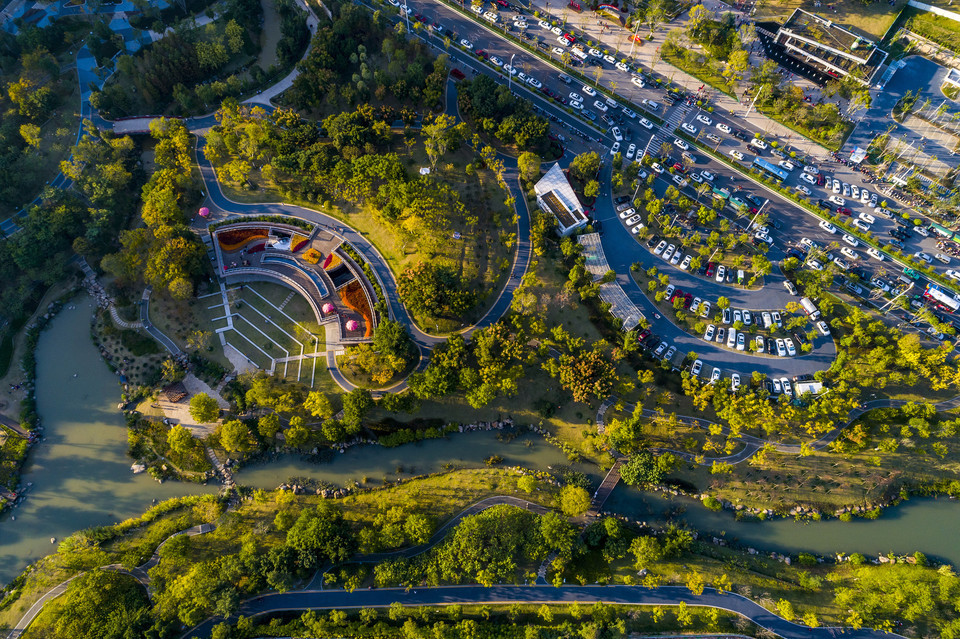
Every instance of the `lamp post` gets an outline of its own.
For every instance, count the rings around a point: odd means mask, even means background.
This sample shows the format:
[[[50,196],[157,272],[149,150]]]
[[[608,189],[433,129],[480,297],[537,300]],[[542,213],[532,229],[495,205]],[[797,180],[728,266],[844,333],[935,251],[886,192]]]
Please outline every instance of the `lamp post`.
[[[510,62],[510,68],[508,74],[508,91],[512,92],[512,80],[514,69],[513,64],[514,58],[516,54],[515,53],[511,55]]]

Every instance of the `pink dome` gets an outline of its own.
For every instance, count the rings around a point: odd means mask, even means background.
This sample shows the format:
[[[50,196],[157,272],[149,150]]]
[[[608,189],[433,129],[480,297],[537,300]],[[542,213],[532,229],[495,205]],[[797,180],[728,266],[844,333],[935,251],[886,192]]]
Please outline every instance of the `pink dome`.
[[[346,324],[346,328],[350,331],[354,331],[359,330],[359,324],[357,321],[353,320],[349,320]]]
[[[322,306],[322,312],[326,314],[332,313],[335,309],[333,305],[330,302],[326,303]]]
[[[209,208],[205,207],[201,207],[198,212],[201,217],[205,217],[209,216],[210,212]]]

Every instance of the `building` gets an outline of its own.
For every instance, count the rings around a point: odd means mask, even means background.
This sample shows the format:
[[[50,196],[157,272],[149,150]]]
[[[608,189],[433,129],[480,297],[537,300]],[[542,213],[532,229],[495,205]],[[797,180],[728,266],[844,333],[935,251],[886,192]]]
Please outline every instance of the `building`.
[[[588,221],[581,204],[559,164],[555,164],[535,185],[538,205],[542,211],[552,214],[558,221],[558,233],[562,236],[566,236],[587,225]]]
[[[876,43],[839,26],[830,21],[797,8],[790,17],[777,31],[771,43],[782,55],[774,57],[780,65],[795,71],[798,65],[805,67],[815,75],[824,78],[842,79],[849,76],[864,85],[870,86],[875,76],[888,54],[879,49]]]

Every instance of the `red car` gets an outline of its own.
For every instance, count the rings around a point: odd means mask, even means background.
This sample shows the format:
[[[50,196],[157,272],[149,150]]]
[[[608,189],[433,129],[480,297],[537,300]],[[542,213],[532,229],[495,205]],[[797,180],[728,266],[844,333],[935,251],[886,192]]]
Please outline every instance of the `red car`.
[[[840,207],[837,209],[837,213],[838,213],[845,216],[850,216],[852,212],[851,209],[844,207]]]
[[[674,164],[672,168],[677,171],[682,173],[686,172],[683,166],[679,163],[674,163]]]
[[[705,274],[705,276],[709,278],[713,276],[715,271],[716,265],[714,262],[708,262],[707,268]]]
[[[685,296],[682,290],[682,289],[677,288],[670,299],[671,303],[674,299]]]
[[[692,301],[693,297],[691,293],[686,293],[684,297],[684,307],[685,309],[689,309],[692,303]]]
[[[489,57],[489,54],[484,50],[481,49],[476,51],[476,55],[481,58],[486,59]]]

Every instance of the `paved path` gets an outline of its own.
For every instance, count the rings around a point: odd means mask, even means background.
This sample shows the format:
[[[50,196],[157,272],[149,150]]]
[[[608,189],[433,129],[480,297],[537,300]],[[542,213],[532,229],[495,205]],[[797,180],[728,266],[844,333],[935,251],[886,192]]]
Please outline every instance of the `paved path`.
[[[787,639],[831,639],[841,636],[851,639],[891,638],[900,636],[868,629],[810,628],[789,622],[746,598],[729,592],[722,593],[707,587],[701,595],[694,595],[686,587],[670,586],[653,589],[640,586],[557,586],[538,585],[498,585],[489,588],[477,585],[418,588],[414,590],[396,588],[352,591],[334,590],[316,590],[269,594],[246,601],[241,605],[239,613],[247,617],[290,611],[340,609],[353,609],[365,607],[386,608],[396,601],[405,606],[440,606],[458,604],[558,604],[603,602],[608,604],[676,606],[682,602],[689,606],[720,608],[745,617],[761,627]],[[210,619],[186,633],[184,637],[209,637],[217,620]]]
[[[149,302],[152,291],[152,286],[147,286],[144,290],[140,304],[140,322],[143,327],[153,338],[164,346],[172,355],[177,356],[184,354],[176,343],[153,325],[149,319]]]

